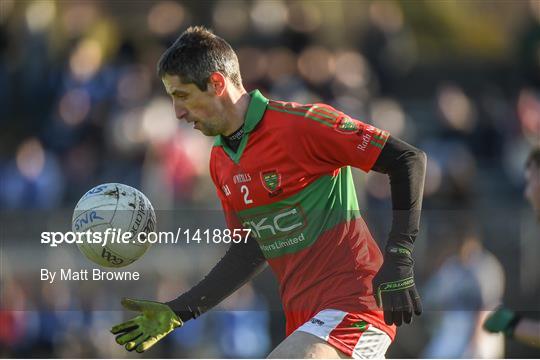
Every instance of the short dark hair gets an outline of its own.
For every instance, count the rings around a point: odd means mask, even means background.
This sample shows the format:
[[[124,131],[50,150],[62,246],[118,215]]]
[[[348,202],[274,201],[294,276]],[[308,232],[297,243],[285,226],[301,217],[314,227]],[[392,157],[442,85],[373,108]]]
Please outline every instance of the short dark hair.
[[[528,156],[526,163],[526,168],[528,168],[534,164],[536,165],[536,167],[540,168],[540,147],[536,147],[532,149]]]
[[[157,67],[158,76],[161,78],[166,74],[179,76],[183,83],[193,83],[202,91],[206,90],[209,77],[214,72],[218,71],[231,80],[236,87],[241,87],[241,78],[238,59],[236,54],[230,45],[223,39],[211,32],[213,31],[201,26],[188,27],[173,44],[164,52],[159,61]]]

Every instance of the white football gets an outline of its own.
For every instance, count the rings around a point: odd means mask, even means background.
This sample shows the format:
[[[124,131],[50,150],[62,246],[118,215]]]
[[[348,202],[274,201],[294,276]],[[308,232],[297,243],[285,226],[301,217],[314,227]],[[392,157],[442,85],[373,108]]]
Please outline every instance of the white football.
[[[120,183],[107,183],[95,187],[86,192],[76,205],[72,219],[72,229],[74,233],[85,232],[99,233],[102,239],[107,235],[107,242],[104,247],[102,242],[95,241],[98,234],[92,234],[93,241],[78,242],[79,249],[88,259],[97,264],[106,267],[124,267],[139,259],[149,248],[150,244],[144,240],[145,234],[155,230],[156,217],[153,207],[145,195],[135,188]],[[128,233],[132,233],[129,238],[124,238],[124,241],[114,241],[119,239],[118,234]],[[138,241],[139,236],[143,241]]]

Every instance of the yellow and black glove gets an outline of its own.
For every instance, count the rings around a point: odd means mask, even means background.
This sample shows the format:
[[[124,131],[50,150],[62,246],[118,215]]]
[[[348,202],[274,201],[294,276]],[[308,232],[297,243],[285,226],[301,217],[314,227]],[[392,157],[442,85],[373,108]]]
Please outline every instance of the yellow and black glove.
[[[170,307],[162,303],[151,301],[139,300],[124,298],[121,303],[126,309],[140,312],[141,314],[130,320],[112,327],[111,332],[116,335],[116,342],[121,345],[125,345],[126,350],[130,351],[135,350],[140,353],[149,349],[176,328],[183,326],[182,320],[174,313]]]

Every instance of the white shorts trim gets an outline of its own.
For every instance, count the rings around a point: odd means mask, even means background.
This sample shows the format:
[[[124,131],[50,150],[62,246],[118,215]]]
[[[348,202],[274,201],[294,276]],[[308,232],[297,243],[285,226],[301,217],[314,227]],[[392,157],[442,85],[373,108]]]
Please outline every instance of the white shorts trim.
[[[295,331],[302,331],[314,335],[355,359],[384,359],[387,350],[391,343],[390,337],[383,331],[367,323],[367,329],[363,330],[359,328],[355,329],[349,325],[342,324],[345,317],[350,314],[339,310],[327,309],[321,311],[297,329]],[[349,330],[347,339],[342,338],[343,334],[342,330]],[[351,333],[360,337],[357,341],[353,338],[351,343]],[[345,353],[343,347],[347,350]]]

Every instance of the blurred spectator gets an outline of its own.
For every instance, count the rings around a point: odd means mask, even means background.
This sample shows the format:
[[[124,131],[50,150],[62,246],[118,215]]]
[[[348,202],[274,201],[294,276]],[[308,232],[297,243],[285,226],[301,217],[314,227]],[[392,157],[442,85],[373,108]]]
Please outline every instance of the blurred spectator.
[[[431,332],[432,336],[422,353],[422,357],[429,358],[498,358],[504,356],[503,340],[500,336],[488,334],[482,331],[481,326],[488,310],[492,308],[502,300],[505,278],[503,269],[497,259],[483,247],[481,241],[476,234],[466,234],[458,254],[448,258],[427,282],[423,292],[426,315],[434,317]]]
[[[230,358],[263,358],[270,352],[269,319],[268,308],[263,298],[256,294],[252,286],[248,283],[238,290],[223,303],[224,311],[218,311],[213,314],[214,320],[214,335],[218,345],[219,350],[223,357]]]

